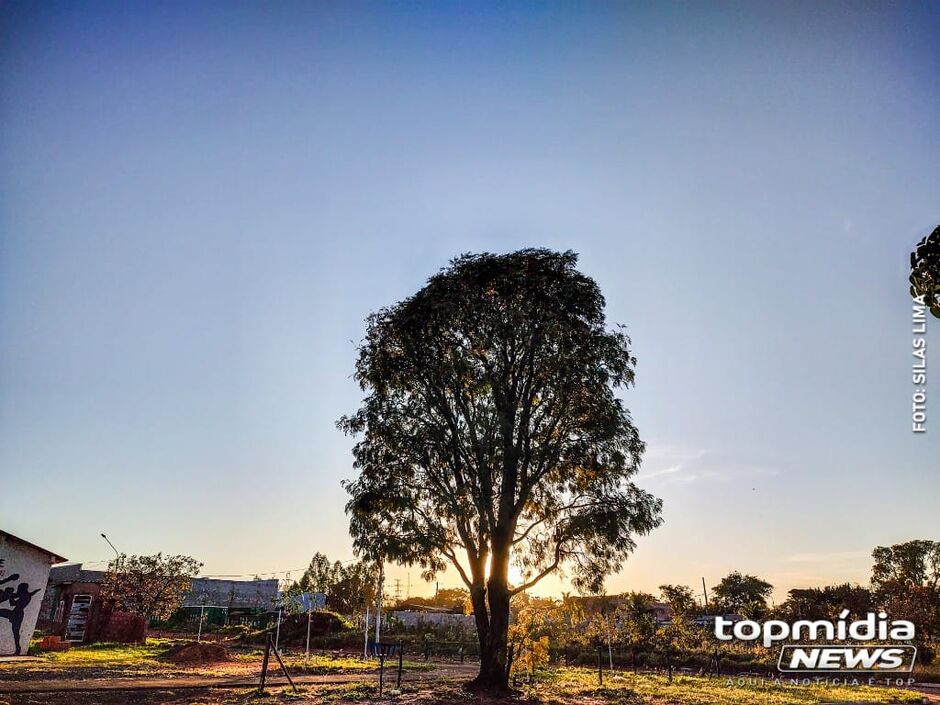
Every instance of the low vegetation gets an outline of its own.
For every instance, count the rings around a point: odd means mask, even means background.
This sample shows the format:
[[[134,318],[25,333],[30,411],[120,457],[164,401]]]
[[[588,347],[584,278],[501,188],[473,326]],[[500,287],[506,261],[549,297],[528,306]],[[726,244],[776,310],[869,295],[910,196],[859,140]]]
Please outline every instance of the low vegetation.
[[[227,662],[195,665],[176,664],[166,658],[166,654],[172,647],[186,642],[172,639],[152,638],[145,644],[128,644],[102,643],[71,648],[67,651],[40,653],[39,659],[7,663],[0,667],[0,681],[86,679],[96,678],[121,679],[189,676],[254,677],[259,673],[264,649],[254,646],[230,645],[232,660]],[[292,674],[305,675],[325,675],[345,673],[367,673],[376,670],[376,661],[341,655],[312,653],[307,659],[302,651],[294,649],[284,654],[285,663]],[[430,668],[429,664],[405,661],[408,671],[424,671]]]

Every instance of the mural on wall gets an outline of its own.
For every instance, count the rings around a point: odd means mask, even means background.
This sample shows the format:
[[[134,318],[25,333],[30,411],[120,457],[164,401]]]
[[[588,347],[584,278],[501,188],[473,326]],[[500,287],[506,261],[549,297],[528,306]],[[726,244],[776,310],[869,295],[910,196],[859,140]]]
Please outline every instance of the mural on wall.
[[[0,594],[0,606],[9,603],[9,608],[0,607],[0,617],[9,621],[14,642],[15,654],[21,654],[20,634],[26,608],[35,595],[43,588],[29,589],[29,584],[25,582],[19,582],[15,589],[11,586],[5,587]],[[0,585],[19,580],[19,574],[14,573],[7,577],[0,579]]]

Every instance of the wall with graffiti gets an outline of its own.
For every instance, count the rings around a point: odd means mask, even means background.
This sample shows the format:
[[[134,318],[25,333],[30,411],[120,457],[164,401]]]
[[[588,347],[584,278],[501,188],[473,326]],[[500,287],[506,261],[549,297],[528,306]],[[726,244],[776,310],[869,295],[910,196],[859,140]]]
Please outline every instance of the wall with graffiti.
[[[0,655],[23,655],[27,652],[40,610],[40,606],[50,570],[50,555],[32,546],[0,532]]]

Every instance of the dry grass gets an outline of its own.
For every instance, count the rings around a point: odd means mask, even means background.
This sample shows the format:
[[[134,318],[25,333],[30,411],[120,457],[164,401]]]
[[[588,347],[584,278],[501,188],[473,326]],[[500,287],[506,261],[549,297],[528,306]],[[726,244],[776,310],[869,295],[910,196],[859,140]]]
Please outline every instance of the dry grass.
[[[83,694],[75,693],[20,695],[10,705],[68,705],[78,702],[106,705],[293,705],[320,703],[343,703],[419,705],[449,705],[456,702],[474,705],[678,705],[821,705],[825,703],[907,703],[922,702],[919,694],[908,691],[865,686],[789,685],[785,682],[777,684],[757,679],[727,679],[722,677],[676,676],[671,684],[666,677],[654,674],[606,673],[604,687],[597,687],[596,672],[588,669],[560,668],[543,672],[534,685],[510,698],[494,698],[469,693],[453,682],[407,683],[401,692],[389,691],[380,700],[374,676],[364,676],[362,681],[344,684],[302,686],[297,694],[286,688],[270,688],[263,697],[248,689],[169,690]],[[0,705],[4,705],[4,696],[0,695]]]

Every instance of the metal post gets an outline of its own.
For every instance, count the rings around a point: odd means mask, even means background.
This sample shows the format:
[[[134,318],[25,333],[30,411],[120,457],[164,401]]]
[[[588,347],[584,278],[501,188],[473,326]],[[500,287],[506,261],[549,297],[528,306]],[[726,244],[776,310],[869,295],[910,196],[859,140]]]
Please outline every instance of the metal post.
[[[274,646],[275,651],[279,650],[278,649],[279,639],[279,634],[281,622],[282,609],[280,607],[278,610],[277,625]]]
[[[271,638],[269,632],[265,632],[265,650],[263,660],[258,692],[260,693],[264,693],[265,684],[268,667],[271,645]]]
[[[295,693],[297,692],[297,687],[291,676],[288,671],[277,649],[274,649],[274,655],[278,662],[283,672]]]
[[[403,642],[399,639],[398,646],[399,656],[398,663],[397,688],[400,689],[401,687],[402,676],[403,666]]]
[[[376,647],[379,648],[380,666],[380,681],[379,696],[381,697],[383,692],[384,680],[384,669],[385,651],[380,647]]]
[[[379,568],[376,608],[375,641],[378,644],[381,640],[380,636],[381,626],[381,616],[383,595],[384,577],[384,565],[380,561]]]
[[[309,659],[310,647],[311,628],[312,614],[312,601],[308,601],[308,622],[307,627],[306,642],[305,661]]]
[[[364,636],[364,649],[363,654],[364,658],[368,658],[368,635],[369,631],[370,611],[367,605],[367,610],[365,615]]]
[[[202,628],[204,617],[204,605],[200,605],[200,611],[199,622],[197,634],[197,643],[201,643],[201,636]]]

